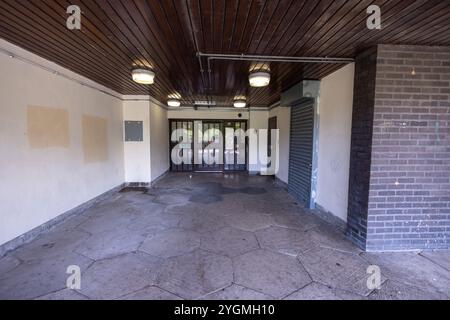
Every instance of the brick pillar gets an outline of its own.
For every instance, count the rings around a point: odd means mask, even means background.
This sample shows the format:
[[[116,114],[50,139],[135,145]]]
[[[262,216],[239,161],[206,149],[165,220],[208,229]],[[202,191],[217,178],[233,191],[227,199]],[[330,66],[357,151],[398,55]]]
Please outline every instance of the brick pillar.
[[[350,174],[349,189],[348,226],[348,234],[355,243],[363,249],[366,249],[367,231],[367,221],[370,175],[372,134],[374,111],[376,70],[377,64],[377,50],[374,48],[357,57],[355,67],[355,79],[352,124]]]
[[[350,176],[348,223],[348,236],[366,251],[382,251],[418,249],[448,249],[450,245],[450,47],[433,47],[380,45],[359,56],[356,61]]]

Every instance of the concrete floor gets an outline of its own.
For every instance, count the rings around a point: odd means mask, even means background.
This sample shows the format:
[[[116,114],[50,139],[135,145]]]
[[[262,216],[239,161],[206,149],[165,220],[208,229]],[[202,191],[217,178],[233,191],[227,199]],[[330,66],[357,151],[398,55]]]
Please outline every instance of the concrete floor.
[[[30,243],[19,248],[0,259],[0,299],[258,299],[450,299],[450,252],[423,252],[372,254],[363,253],[344,238],[343,233],[302,208],[280,187],[269,178],[245,175],[197,174],[170,174],[147,192],[123,192],[93,206],[82,215],[69,219]],[[69,265],[78,265],[82,270],[81,289],[77,291],[66,289],[66,270]],[[381,269],[383,284],[381,290],[368,290],[366,282],[368,265],[378,265]]]

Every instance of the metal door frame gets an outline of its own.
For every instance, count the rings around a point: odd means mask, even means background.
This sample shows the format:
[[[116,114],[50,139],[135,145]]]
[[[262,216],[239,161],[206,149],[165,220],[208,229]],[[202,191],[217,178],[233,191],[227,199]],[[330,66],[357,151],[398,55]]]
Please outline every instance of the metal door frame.
[[[248,119],[213,119],[179,118],[168,118],[169,126],[169,150],[170,172],[177,172],[212,172],[205,170],[206,171],[197,170],[195,169],[194,158],[194,136],[195,132],[193,132],[193,140],[191,144],[192,154],[192,165],[190,170],[185,170],[177,171],[173,170],[172,166],[172,162],[170,158],[172,149],[174,144],[171,140],[172,130],[172,122],[191,122],[194,130],[194,124],[196,121],[207,122],[216,122],[222,124],[222,135],[224,132],[227,122],[234,122],[232,123],[240,122],[244,122],[247,130],[248,130]],[[248,137],[246,137],[245,142],[245,156],[246,162],[244,170],[225,170],[225,164],[221,165],[222,169],[221,171],[214,171],[224,173],[241,172],[248,172],[248,159],[249,155],[248,144]],[[225,154],[225,144],[224,142],[222,151],[224,156]],[[225,156],[224,160],[225,163]]]
[[[214,173],[212,172],[219,173],[224,171],[224,164],[217,164],[213,165],[218,169],[213,168],[212,165],[207,165],[206,169],[204,166],[205,166],[204,159],[204,154],[202,154],[202,163],[201,165],[197,164],[193,164],[193,171],[196,172],[202,172],[209,173],[207,172]],[[224,125],[223,121],[217,120],[194,120],[194,125],[195,127],[195,122],[200,121],[202,122],[202,128],[201,128],[204,135],[205,129],[204,124],[218,124],[219,129],[223,137]],[[202,151],[204,151],[208,143],[204,141],[202,141]],[[194,131],[193,139],[196,139],[196,132]],[[224,153],[224,146],[222,149],[222,153]],[[214,125],[214,129],[216,129],[215,127]],[[207,129],[211,129],[210,127]]]

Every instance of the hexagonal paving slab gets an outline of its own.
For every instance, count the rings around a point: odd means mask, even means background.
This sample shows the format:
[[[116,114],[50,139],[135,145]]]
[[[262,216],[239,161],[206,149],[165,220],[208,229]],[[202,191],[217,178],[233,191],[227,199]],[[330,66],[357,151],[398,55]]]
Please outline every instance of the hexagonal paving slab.
[[[364,300],[367,298],[356,294],[338,289],[334,289],[328,286],[318,283],[314,282],[294,293],[285,298],[285,300]]]
[[[328,248],[319,247],[315,247],[303,253],[299,254],[298,258],[303,265],[315,281],[325,284],[333,288],[336,288],[352,292],[366,297],[372,290],[367,288],[367,280],[368,278],[367,269],[370,265],[357,255]],[[382,277],[382,282],[386,279]]]
[[[205,300],[273,300],[274,298],[270,296],[264,294],[244,287],[237,285],[231,285],[231,286],[214,293],[208,295],[203,298]]]
[[[197,232],[201,234],[213,231],[218,230],[226,226],[226,225],[222,217],[213,211],[209,212],[202,212],[191,214],[183,215],[178,225],[179,228],[181,228]]]
[[[86,231],[92,234],[99,233],[116,229],[121,228],[125,225],[129,223],[134,219],[136,219],[135,211],[131,209],[127,209],[129,210],[121,211],[113,210],[109,213],[98,215],[93,216],[78,226],[78,230],[79,229]]]
[[[302,213],[296,212],[282,212],[278,212],[271,214],[275,225],[282,227],[295,229],[299,229],[305,231],[309,230],[320,225],[322,223],[318,217],[315,217],[309,214]]]
[[[425,251],[420,253],[420,255],[445,269],[450,272],[450,250],[446,250],[446,251],[441,250],[439,251]]]
[[[207,182],[199,183],[198,186],[199,190],[199,194],[217,195],[221,196],[227,194],[231,194],[237,192],[237,190],[233,188],[229,188],[225,186],[224,186],[222,182],[216,182],[210,181],[212,182]]]
[[[177,296],[159,288],[154,286],[149,287],[130,294],[122,297],[121,296],[120,300],[181,300],[181,298]]]
[[[196,250],[200,245],[200,235],[196,232],[179,229],[166,229],[168,230],[158,231],[148,236],[139,248],[139,250],[154,256],[165,258],[176,256]]]
[[[187,204],[177,204],[169,205],[165,208],[164,212],[174,214],[178,214],[182,215],[189,214],[194,214],[204,212],[203,205],[199,204],[189,203]]]
[[[272,214],[273,221],[275,226],[279,226],[280,227],[296,229],[305,231],[305,226],[301,222],[301,220],[299,216],[292,213],[288,213],[279,212]]]
[[[34,299],[50,293],[58,291],[66,288],[66,282],[68,275],[66,272],[68,267],[72,265],[76,265],[80,267],[82,271],[86,270],[88,266],[92,264],[92,260],[77,254],[71,252],[67,252],[58,256],[54,256],[47,258],[31,260],[23,263],[4,275],[0,282],[0,300],[19,299]]]
[[[88,298],[82,295],[76,291],[74,290],[68,289],[64,289],[59,291],[45,295],[36,299],[37,300],[59,300],[57,301],[66,300],[88,300]]]
[[[135,213],[138,217],[143,216],[145,216],[159,213],[163,212],[167,205],[153,202],[151,202],[143,204],[139,205],[134,204],[133,207],[135,211]]]
[[[210,204],[204,204],[202,205],[205,211],[210,212],[220,212],[220,215],[223,217],[230,215],[237,212],[241,212],[245,211],[244,208],[243,202],[240,201],[237,194],[226,194],[222,195],[223,201],[218,202]]]
[[[348,240],[345,235],[344,232],[337,229],[333,226],[324,223],[308,231],[312,240],[324,247],[332,248],[338,250],[358,254],[362,252],[359,248]]]
[[[94,260],[98,260],[119,255],[137,250],[138,248],[145,239],[145,235],[135,232],[131,232],[125,229],[116,229],[94,234],[79,245],[74,251]]]
[[[285,187],[280,187],[279,185],[275,185],[273,190],[271,190],[270,194],[274,201],[275,201],[286,204],[293,205],[296,203],[295,199],[288,193]]]
[[[211,194],[195,193],[197,194],[193,194],[189,199],[189,202],[197,204],[214,204],[223,201],[223,197],[221,195]]]
[[[177,226],[181,218],[179,215],[168,214],[161,211],[161,212],[142,214],[125,224],[126,228],[132,231],[142,231],[148,233],[155,230],[155,228],[165,229],[168,228],[173,228]]]
[[[80,225],[90,219],[89,211],[85,212],[70,217],[65,220],[59,224],[58,225],[58,229],[67,231],[72,230],[76,228]]]
[[[238,212],[234,212],[231,214],[226,216],[225,220],[227,224],[235,228],[243,230],[252,232],[272,226],[274,224],[273,220],[270,215],[262,214],[253,212],[243,211]]]
[[[400,282],[395,281],[391,280],[387,280],[382,286],[380,290],[375,290],[367,297],[371,300],[448,300],[450,297],[438,292],[434,292],[433,288],[425,287],[421,288],[407,285]]]
[[[291,229],[279,227],[271,227],[258,231],[255,233],[261,247],[280,252],[281,253],[290,255],[295,257],[300,253],[310,249],[313,245],[314,246],[318,245],[311,238],[309,233],[301,230],[295,229]]]
[[[105,200],[106,201],[101,201],[88,208],[87,212],[83,213],[83,215],[86,215],[90,217],[103,215],[106,214],[110,214],[111,212],[118,211],[126,210],[128,207],[128,203],[124,201],[120,195],[121,194],[116,194],[118,195]]]
[[[124,193],[124,198],[129,201],[132,205],[139,207],[141,207],[147,205],[147,204],[152,205],[152,201],[154,201],[156,197],[154,195],[146,193],[147,192],[138,191],[134,191],[136,192],[130,191],[132,192],[128,192]]]
[[[204,252],[197,250],[197,251],[177,257],[169,258],[165,263],[158,281],[158,286],[183,298],[188,299],[196,299],[231,285],[233,278],[233,272],[232,263],[230,259],[226,257]]]
[[[244,203],[244,208],[247,212],[251,213],[264,214],[269,215],[282,211],[282,209],[277,202],[272,202],[259,199],[258,200],[260,201],[255,201],[254,197],[250,197],[248,201]]]
[[[0,259],[0,279],[8,272],[12,270],[18,266],[21,262],[16,258],[10,255],[8,255],[1,258]]]
[[[369,263],[379,266],[383,275],[390,279],[412,286],[422,288],[432,288],[450,297],[450,273],[444,268],[434,263],[428,259],[422,256],[417,252],[399,252],[395,253],[380,253],[376,254],[368,253],[362,253],[361,256]]]
[[[81,230],[72,230],[68,231],[57,228],[43,234],[33,241],[21,247],[14,251],[14,256],[24,261],[39,260],[50,259],[62,257],[73,250],[81,243],[90,237],[90,234]]]
[[[93,299],[114,299],[137,291],[154,284],[157,277],[160,272],[163,261],[159,258],[153,257],[143,253],[130,253],[124,255],[98,261],[92,264],[82,275],[81,289],[79,292]]]
[[[227,256],[232,258],[253,250],[259,249],[258,243],[253,233],[229,227],[228,227],[206,234],[202,237],[201,248],[208,251]]]
[[[282,298],[307,285],[312,281],[308,274],[300,264],[296,258],[273,252],[266,250],[256,250],[233,259],[233,265],[235,273],[235,283],[277,298]]]
[[[176,193],[163,193],[165,194],[161,194],[156,197],[155,202],[168,205],[173,204],[179,204],[186,203],[188,202],[190,197],[188,194]]]

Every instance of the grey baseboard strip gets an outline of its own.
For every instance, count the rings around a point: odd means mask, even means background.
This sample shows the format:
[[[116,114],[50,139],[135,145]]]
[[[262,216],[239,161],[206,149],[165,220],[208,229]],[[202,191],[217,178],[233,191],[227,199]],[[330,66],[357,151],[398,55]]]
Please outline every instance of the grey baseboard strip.
[[[125,183],[118,186],[88,201],[70,210],[63,213],[43,224],[8,242],[4,244],[0,245],[0,258],[9,252],[23,245],[32,241],[36,238],[43,233],[52,229],[58,225],[71,218],[82,214],[88,209],[97,203],[105,200],[109,198],[118,192],[125,187]]]
[[[168,170],[170,169],[167,170],[156,178],[150,183],[150,186],[153,186],[163,179],[164,177],[168,175],[170,171]]]
[[[150,185],[150,183],[148,182],[127,182],[126,184],[125,182],[125,187],[128,188],[132,188],[149,187]]]

